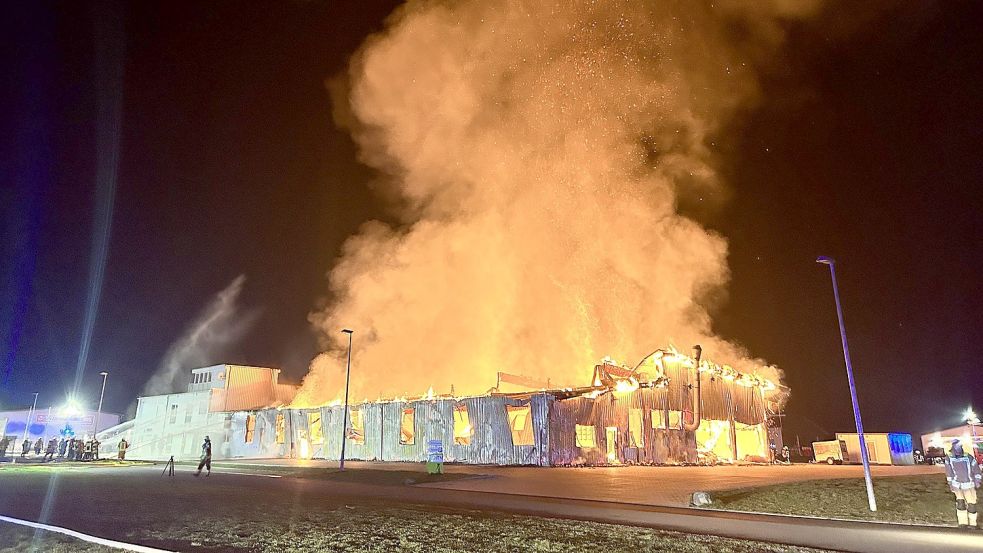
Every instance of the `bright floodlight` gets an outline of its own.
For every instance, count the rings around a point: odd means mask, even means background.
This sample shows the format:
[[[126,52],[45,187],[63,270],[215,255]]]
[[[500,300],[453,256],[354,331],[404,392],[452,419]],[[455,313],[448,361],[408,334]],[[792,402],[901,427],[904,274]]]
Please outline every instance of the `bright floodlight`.
[[[109,372],[103,371],[98,374],[101,376],[107,376]]]
[[[62,417],[69,418],[76,417],[82,414],[83,411],[79,404],[74,399],[70,399],[58,410]]]
[[[832,258],[825,256],[819,256],[816,260],[816,262],[822,264],[831,265],[835,263],[835,262]]]
[[[970,424],[980,424],[980,420],[972,408],[968,408],[964,414],[965,420]]]

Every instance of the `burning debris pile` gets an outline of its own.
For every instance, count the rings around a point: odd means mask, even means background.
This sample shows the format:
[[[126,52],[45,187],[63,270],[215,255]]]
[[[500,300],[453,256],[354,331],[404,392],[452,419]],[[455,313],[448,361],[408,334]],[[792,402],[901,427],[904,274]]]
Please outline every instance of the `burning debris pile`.
[[[355,328],[351,393],[355,398],[400,396],[426,382],[442,393],[482,393],[502,370],[557,384],[587,382],[593,361],[608,353],[623,359],[642,357],[644,344],[673,340],[702,344],[747,376],[724,368],[713,376],[740,385],[759,379],[779,383],[779,372],[713,332],[710,312],[729,280],[726,240],[678,211],[680,199],[714,201],[725,194],[715,168],[720,129],[731,113],[757,95],[753,64],[780,43],[782,20],[808,14],[811,3],[654,3],[629,1],[556,3],[477,0],[450,4],[412,0],[390,17],[386,30],[368,39],[352,61],[347,75],[332,84],[337,122],[350,130],[364,161],[383,176],[375,186],[391,203],[399,225],[369,222],[347,242],[330,275],[330,299],[310,320],[322,332],[325,353],[315,359],[295,403],[316,406],[342,397],[347,342],[339,329]]]

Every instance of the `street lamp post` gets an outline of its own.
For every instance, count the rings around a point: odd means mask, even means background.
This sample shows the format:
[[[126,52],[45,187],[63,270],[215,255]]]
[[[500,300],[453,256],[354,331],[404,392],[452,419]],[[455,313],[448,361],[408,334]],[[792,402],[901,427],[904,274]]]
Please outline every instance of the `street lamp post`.
[[[347,367],[346,372],[346,379],[345,398],[343,414],[343,419],[341,441],[341,450],[339,470],[344,471],[345,453],[345,447],[347,439],[347,423],[348,407],[349,389],[352,347],[352,342],[353,330],[343,328],[342,332],[348,334],[349,339]]]
[[[867,446],[865,440],[855,384],[849,352],[847,339],[835,272],[835,260],[821,255],[816,261],[829,266],[834,294],[834,298],[836,307],[844,357],[851,396],[853,410],[859,443],[870,512],[877,511],[876,504],[872,483]]]
[[[101,412],[106,384],[108,376],[108,372],[103,371],[98,374],[103,377],[102,385],[95,424],[94,435],[94,439],[98,439],[97,436],[101,419]]]
[[[30,424],[31,424],[34,412],[36,410],[36,406],[39,393],[33,393],[34,397],[33,403],[31,408],[29,411],[25,427],[23,440],[27,440]]]

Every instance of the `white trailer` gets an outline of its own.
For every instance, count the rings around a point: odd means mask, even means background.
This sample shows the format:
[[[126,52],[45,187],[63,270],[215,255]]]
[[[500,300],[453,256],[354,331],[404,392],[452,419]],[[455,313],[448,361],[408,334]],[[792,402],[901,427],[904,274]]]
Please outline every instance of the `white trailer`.
[[[903,433],[863,433],[867,447],[870,464],[889,465],[913,465],[914,463],[911,435]],[[847,458],[844,462],[855,464],[862,464],[859,437],[857,433],[837,433],[836,438],[846,444]]]
[[[813,442],[812,444],[814,459],[816,463],[837,464],[842,464],[849,461],[846,445],[842,440],[837,440]]]

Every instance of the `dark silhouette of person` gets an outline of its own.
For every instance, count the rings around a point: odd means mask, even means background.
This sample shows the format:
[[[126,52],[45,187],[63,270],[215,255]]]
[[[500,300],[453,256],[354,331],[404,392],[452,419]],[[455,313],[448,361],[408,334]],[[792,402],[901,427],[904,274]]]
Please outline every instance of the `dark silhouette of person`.
[[[199,476],[203,467],[207,468],[206,477],[210,475],[211,466],[212,450],[211,442],[209,437],[205,436],[202,446],[201,459],[196,472],[193,476],[197,477]]]

